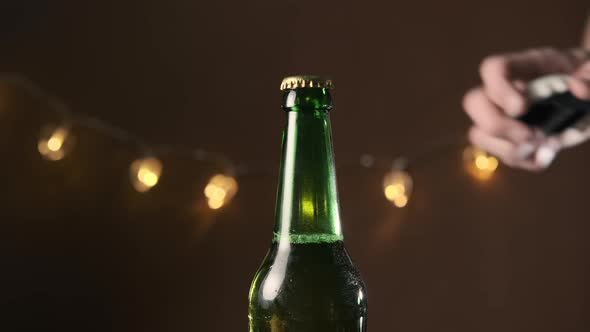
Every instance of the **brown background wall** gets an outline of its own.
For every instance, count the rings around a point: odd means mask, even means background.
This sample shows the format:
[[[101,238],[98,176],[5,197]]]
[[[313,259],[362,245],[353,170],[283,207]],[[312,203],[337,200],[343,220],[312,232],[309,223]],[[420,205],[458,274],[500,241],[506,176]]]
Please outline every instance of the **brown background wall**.
[[[381,171],[344,166],[353,164],[365,152],[387,157],[414,150],[440,137],[463,134],[469,123],[459,108],[462,93],[477,82],[477,62],[489,53],[548,45],[567,48],[578,43],[588,5],[585,0],[466,1],[267,1],[70,1],[3,1],[0,5],[0,71],[21,72],[65,100],[77,112],[98,116],[152,141],[200,147],[229,154],[234,159],[248,162],[263,161],[271,169],[277,169],[284,114],[279,110],[278,82],[288,73],[328,73],[336,81],[336,109],[332,114],[346,242],[368,285],[370,306],[369,331],[536,331],[588,331],[590,273],[587,217],[590,145],[565,153],[550,170],[540,176],[502,168],[491,182],[482,185],[463,173],[459,152],[449,153],[415,170],[416,191],[408,209],[396,210],[381,196]],[[276,174],[242,179],[239,194],[227,209],[215,214],[204,209],[200,191],[213,170],[179,157],[165,159],[165,172],[159,187],[144,196],[134,192],[127,180],[127,167],[138,151],[91,133],[79,132],[78,148],[62,163],[43,162],[35,150],[38,129],[51,115],[20,93],[11,107],[0,112],[0,218],[2,331],[81,331],[246,331],[246,295],[251,278],[268,247],[272,229]]]

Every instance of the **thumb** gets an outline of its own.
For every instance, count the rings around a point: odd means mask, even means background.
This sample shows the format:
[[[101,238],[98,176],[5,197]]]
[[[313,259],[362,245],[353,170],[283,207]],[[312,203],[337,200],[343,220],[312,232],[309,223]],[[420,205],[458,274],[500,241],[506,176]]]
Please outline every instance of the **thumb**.
[[[572,74],[569,82],[571,91],[574,95],[581,99],[590,100],[590,61],[587,61]]]

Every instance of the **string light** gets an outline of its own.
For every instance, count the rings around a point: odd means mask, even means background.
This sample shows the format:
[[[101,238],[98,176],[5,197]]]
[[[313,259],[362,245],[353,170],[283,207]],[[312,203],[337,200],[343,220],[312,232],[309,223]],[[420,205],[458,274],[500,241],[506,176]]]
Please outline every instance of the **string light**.
[[[59,126],[49,125],[42,129],[37,147],[40,154],[47,160],[56,161],[63,159],[65,156],[71,149],[74,140],[70,132],[69,126],[63,125]]]
[[[211,209],[215,210],[220,208],[228,204],[238,191],[238,184],[235,178],[231,176],[220,174],[215,174],[209,181],[207,185],[204,190],[204,193],[208,200],[208,205]]]
[[[411,195],[413,187],[413,181],[411,175],[407,172],[401,169],[394,168],[384,176],[383,185],[384,194],[387,200],[391,201],[396,207],[401,208],[405,207],[407,204]]]
[[[463,152],[463,159],[466,171],[470,174],[475,178],[479,180],[485,181],[491,178],[497,169],[499,165],[498,160],[484,151],[476,147],[472,146],[468,146]]]
[[[63,124],[45,126],[41,131],[37,146],[39,152],[43,158],[53,161],[63,160],[74,145],[75,138],[71,133],[72,126],[87,128],[101,133],[119,141],[133,144],[145,148],[145,142],[139,137],[96,118],[72,114],[66,106],[58,99],[48,94],[42,89],[27,79],[18,76],[5,78],[0,77],[0,81],[24,87],[33,95],[40,98],[45,98],[55,111],[63,120]],[[384,197],[400,209],[408,205],[413,189],[413,179],[406,169],[407,160],[398,158],[389,172],[385,174],[383,182]],[[162,172],[163,166],[161,161],[154,157],[143,157],[132,162],[129,169],[131,183],[137,192],[146,192],[158,185]],[[214,210],[219,209],[229,204],[238,191],[238,182],[234,177],[226,174],[215,174],[209,181],[204,191],[209,207]],[[487,180],[491,178],[499,166],[498,160],[484,151],[473,146],[469,146],[463,150],[463,161],[467,172],[479,180]],[[210,153],[206,151],[186,149],[176,146],[160,145],[155,148],[149,150],[155,153],[173,153],[190,154],[198,161],[218,163],[223,164],[231,169],[235,165],[223,155]],[[442,149],[464,147],[464,142],[459,143],[456,139],[448,141],[438,141],[429,149],[424,152],[415,155],[412,159],[412,165],[416,164],[415,159],[428,160],[433,153],[439,153]],[[362,155],[361,160],[361,166],[368,168],[376,167],[377,161],[372,155]],[[7,106],[4,99],[3,89],[0,89],[0,111]],[[306,213],[313,214],[313,205],[306,204],[305,209]],[[238,174],[247,174],[243,170]]]
[[[158,182],[162,172],[163,167],[161,161],[156,158],[152,157],[137,159],[131,164],[130,169],[130,175],[131,183],[135,189],[139,192],[146,192],[156,186]]]

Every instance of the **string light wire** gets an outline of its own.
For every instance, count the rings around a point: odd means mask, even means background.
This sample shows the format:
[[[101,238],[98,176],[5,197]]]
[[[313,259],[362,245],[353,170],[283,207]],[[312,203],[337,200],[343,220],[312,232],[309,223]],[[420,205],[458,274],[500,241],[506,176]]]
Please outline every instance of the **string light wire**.
[[[238,177],[266,175],[272,172],[267,168],[273,162],[259,163],[235,163],[226,155],[201,149],[169,144],[149,144],[139,137],[121,128],[94,117],[72,113],[64,102],[48,93],[32,81],[18,74],[1,74],[0,80],[16,87],[21,87],[34,97],[45,100],[62,121],[57,124],[48,124],[42,128],[37,147],[40,154],[47,160],[58,161],[66,157],[75,144],[75,138],[72,134],[72,128],[86,128],[118,141],[133,145],[139,149],[139,157],[132,162],[129,167],[131,185],[140,193],[152,190],[159,182],[161,176],[165,169],[160,157],[172,154],[183,155],[199,162],[211,163],[222,171],[211,176],[203,191],[211,209],[216,210],[228,204],[238,191]],[[434,140],[413,153],[395,158],[385,169],[383,188],[385,198],[399,208],[407,206],[413,190],[414,182],[411,171],[452,150],[464,147],[463,158],[467,172],[479,180],[488,180],[499,165],[497,159],[481,150],[467,145],[464,137],[449,136],[438,140]],[[369,154],[364,154],[360,160],[360,165],[367,168],[381,168],[377,158]]]
[[[498,160],[484,151],[468,144],[465,137],[459,136],[447,136],[423,145],[422,149],[417,150],[413,153],[396,157],[390,162],[388,166],[384,167],[375,161],[380,160],[369,154],[361,155],[360,164],[367,168],[385,168],[385,173],[383,183],[383,189],[384,197],[393,204],[396,208],[403,208],[407,206],[410,200],[414,185],[414,181],[412,172],[421,167],[432,164],[432,161],[436,159],[440,156],[455,151],[462,150],[464,169],[474,178],[479,181],[486,181],[492,178],[499,165]]]

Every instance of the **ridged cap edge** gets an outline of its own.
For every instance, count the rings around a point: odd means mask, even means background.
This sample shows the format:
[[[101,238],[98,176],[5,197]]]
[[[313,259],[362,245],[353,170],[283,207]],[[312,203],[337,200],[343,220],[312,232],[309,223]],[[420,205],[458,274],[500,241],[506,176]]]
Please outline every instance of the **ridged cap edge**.
[[[333,84],[331,80],[322,78],[318,76],[308,76],[302,75],[300,76],[290,76],[283,79],[280,88],[281,91],[289,89],[306,88],[326,88],[330,89],[333,88]]]

